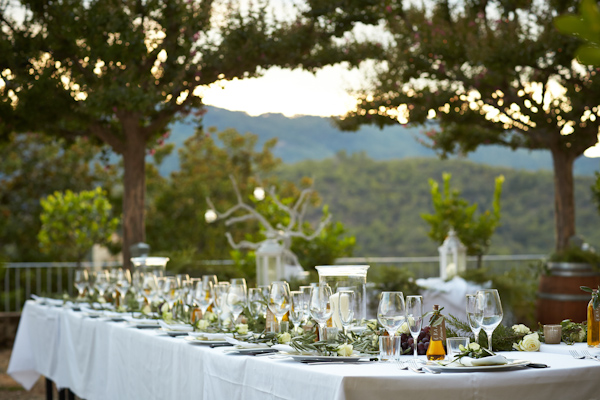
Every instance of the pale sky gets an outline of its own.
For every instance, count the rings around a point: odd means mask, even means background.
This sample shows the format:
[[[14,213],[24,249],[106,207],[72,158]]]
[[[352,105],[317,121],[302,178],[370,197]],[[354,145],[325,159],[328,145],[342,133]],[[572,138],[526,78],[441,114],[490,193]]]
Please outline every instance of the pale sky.
[[[359,70],[350,71],[341,66],[324,67],[315,74],[301,70],[288,70],[274,67],[268,70],[262,77],[231,81],[213,85],[203,93],[203,100],[205,104],[234,111],[242,111],[254,116],[269,113],[280,113],[290,117],[297,115],[331,116],[344,114],[356,104],[354,98],[347,91],[356,88],[365,79]]]

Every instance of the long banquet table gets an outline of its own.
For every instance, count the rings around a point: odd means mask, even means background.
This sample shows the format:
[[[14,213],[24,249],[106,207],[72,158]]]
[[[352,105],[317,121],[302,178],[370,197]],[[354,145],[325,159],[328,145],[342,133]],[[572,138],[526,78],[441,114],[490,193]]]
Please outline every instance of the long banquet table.
[[[550,365],[546,369],[523,368],[491,372],[468,372],[432,374],[419,374],[406,370],[400,370],[392,363],[308,365],[285,359],[226,354],[226,349],[191,344],[181,338],[170,337],[157,330],[137,329],[129,324],[85,317],[81,312],[43,305],[28,300],[23,310],[8,370],[9,374],[28,390],[42,375],[53,380],[59,388],[68,388],[78,396],[87,400],[108,399],[335,399],[341,400],[403,397],[418,399],[544,399],[600,399],[600,362],[592,360],[577,360],[569,356],[566,345],[542,345],[542,351],[533,353],[507,352],[505,356]],[[585,345],[579,344],[576,349],[586,349]]]

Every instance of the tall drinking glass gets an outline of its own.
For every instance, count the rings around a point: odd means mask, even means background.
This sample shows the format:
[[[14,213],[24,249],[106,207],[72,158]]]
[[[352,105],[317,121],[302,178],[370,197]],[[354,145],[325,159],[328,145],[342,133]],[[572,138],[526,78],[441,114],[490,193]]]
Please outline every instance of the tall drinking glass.
[[[422,296],[406,296],[406,305],[407,321],[410,333],[413,339],[414,357],[416,358],[418,354],[418,337],[420,333],[422,327],[423,313],[423,300]]]
[[[117,271],[117,282],[116,289],[119,293],[123,300],[131,285],[131,272],[127,269],[119,268]]]
[[[294,329],[297,330],[300,326],[301,321],[303,320],[304,314],[304,294],[300,291],[290,291],[291,301],[291,307],[289,311],[289,315],[290,319],[294,326]]]
[[[320,340],[324,340],[324,329],[328,319],[332,316],[331,300],[332,292],[331,288],[327,283],[322,283],[317,286],[313,287],[309,305],[309,310],[311,315],[319,325],[319,336]]]
[[[214,305],[217,313],[220,326],[222,327],[226,309],[226,304],[227,294],[229,290],[230,282],[219,282],[215,289]]]
[[[406,311],[404,299],[402,292],[382,292],[379,304],[377,317],[382,326],[386,329],[390,337],[394,337],[395,333],[402,325],[406,319]]]
[[[478,301],[477,295],[469,294],[466,297],[466,310],[467,320],[472,331],[474,335],[475,342],[478,342],[483,320],[483,309],[479,306]]]
[[[347,291],[339,291],[339,299],[338,312],[341,324],[342,324],[343,332],[347,343],[347,329],[352,323],[354,319],[356,304],[356,294],[352,289]]]
[[[299,288],[300,290],[303,294],[304,303],[303,320],[304,320],[306,324],[310,315],[309,309],[310,299],[311,293],[313,286],[300,286]]]
[[[492,333],[502,320],[503,316],[503,312],[499,294],[496,289],[485,289],[477,291],[478,302],[483,311],[483,315],[481,327],[486,333],[488,337],[488,348],[491,353],[492,350]]]
[[[228,291],[226,301],[229,308],[232,314],[232,322],[234,326],[239,316],[243,311],[247,304],[247,288],[245,279],[240,278],[238,279],[232,279]]]
[[[278,324],[278,332],[281,332],[281,322],[285,313],[290,309],[290,291],[288,283],[285,281],[276,281],[271,284],[268,302],[268,306],[271,311],[275,316],[277,320]]]

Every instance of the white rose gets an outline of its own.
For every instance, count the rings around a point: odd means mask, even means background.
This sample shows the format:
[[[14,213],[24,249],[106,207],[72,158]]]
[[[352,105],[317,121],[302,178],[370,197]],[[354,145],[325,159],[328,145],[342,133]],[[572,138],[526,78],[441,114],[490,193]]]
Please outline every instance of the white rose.
[[[278,335],[277,339],[279,344],[286,344],[290,342],[291,340],[291,335],[287,332],[284,333],[279,335]]]
[[[352,355],[353,351],[353,346],[350,344],[343,344],[337,347],[337,354],[340,356],[344,357],[348,357]]]
[[[539,351],[540,347],[541,343],[540,345],[539,337],[537,333],[534,333],[527,335],[519,342],[518,347],[519,347],[521,351],[529,351],[527,352]]]
[[[248,333],[248,325],[246,324],[238,324],[237,326],[236,324],[236,329],[237,333],[243,335]]]
[[[203,316],[203,319],[207,320],[211,322],[216,321],[217,317],[218,316],[214,313],[209,311]]]
[[[145,315],[149,315],[151,313],[151,309],[150,305],[146,304],[147,305],[144,305],[141,311],[142,314]]]
[[[519,324],[517,325],[513,325],[512,328],[513,331],[518,334],[530,334],[531,332],[529,328],[523,324]]]
[[[201,331],[206,330],[209,326],[209,322],[205,320],[199,320],[197,324],[197,328]]]
[[[161,313],[165,313],[169,311],[170,308],[168,303],[165,302],[161,307],[160,309]]]
[[[472,342],[474,343],[469,343],[468,348],[468,349],[472,351],[476,351],[480,350],[480,345],[478,343]]]

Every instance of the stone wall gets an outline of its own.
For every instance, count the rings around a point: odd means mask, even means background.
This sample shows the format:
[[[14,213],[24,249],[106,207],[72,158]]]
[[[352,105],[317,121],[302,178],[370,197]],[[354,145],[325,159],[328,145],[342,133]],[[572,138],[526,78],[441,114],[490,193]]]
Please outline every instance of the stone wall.
[[[12,348],[14,341],[20,317],[21,313],[17,312],[0,313],[0,349],[8,348]]]

